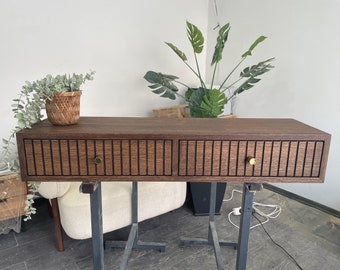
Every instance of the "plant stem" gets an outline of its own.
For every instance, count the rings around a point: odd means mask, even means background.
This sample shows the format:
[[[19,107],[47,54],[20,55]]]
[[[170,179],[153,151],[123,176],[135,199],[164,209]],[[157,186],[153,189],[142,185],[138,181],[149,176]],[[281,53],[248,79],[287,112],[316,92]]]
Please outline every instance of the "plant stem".
[[[206,88],[206,86],[202,79],[199,66],[196,53],[194,51],[194,57],[198,73],[197,75],[200,81],[201,85],[202,88]]]
[[[213,74],[211,82],[210,90],[212,90],[214,82],[215,75],[217,68],[217,64],[218,64],[216,61],[214,68]]]
[[[237,83],[243,79],[245,78],[241,77],[229,85],[222,91],[221,90],[222,94],[224,92]]]
[[[220,86],[219,90],[221,90],[223,86],[227,81],[229,78],[233,73],[241,64],[246,58],[247,57],[243,57],[241,60],[228,75],[225,80],[224,80]],[[222,91],[223,92],[226,90]]]
[[[179,81],[175,80],[173,81],[179,84],[188,88],[191,88],[189,86]]]

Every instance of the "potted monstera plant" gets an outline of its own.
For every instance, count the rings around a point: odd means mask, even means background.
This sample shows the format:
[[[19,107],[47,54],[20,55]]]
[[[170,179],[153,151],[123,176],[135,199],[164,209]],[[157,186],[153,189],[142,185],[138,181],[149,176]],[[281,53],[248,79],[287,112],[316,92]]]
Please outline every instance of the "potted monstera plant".
[[[22,129],[29,128],[34,124],[41,120],[44,116],[43,110],[46,109],[47,118],[53,125],[70,125],[78,122],[80,110],[80,103],[81,87],[87,80],[93,80],[94,70],[85,74],[59,75],[55,76],[47,75],[42,79],[31,82],[26,82],[23,86],[17,98],[13,99],[12,110],[17,121],[17,124],[10,134],[9,139],[3,139],[3,156],[10,170],[19,173],[20,169],[17,154],[14,143],[16,133]],[[29,193],[27,196],[25,212],[26,214],[26,219],[31,219],[31,214],[35,214],[35,209],[33,205],[34,194],[36,193],[38,183],[28,183]]]
[[[243,68],[236,79],[230,81],[231,75],[239,69],[241,65],[248,57],[252,55],[253,51],[267,37],[261,36],[255,40],[249,48],[241,56],[240,60],[223,79],[217,88],[215,86],[216,72],[222,59],[223,52],[231,28],[229,23],[222,26],[219,30],[215,47],[211,62],[211,66],[213,69],[211,81],[208,85],[202,76],[197,56],[203,51],[205,42],[203,34],[197,26],[187,21],[186,24],[187,36],[192,47],[195,61],[195,66],[191,66],[188,62],[186,54],[173,44],[168,42],[165,43],[183,62],[192,72],[198,80],[197,85],[191,86],[181,81],[179,77],[162,73],[161,72],[149,71],[145,74],[144,79],[150,83],[149,88],[151,88],[153,93],[157,94],[164,98],[168,98],[174,100],[181,97],[188,105],[191,117],[197,117],[214,118],[219,116],[223,113],[225,105],[235,96],[249,90],[257,83],[261,80],[261,76],[273,68],[272,62],[275,58],[270,58],[253,65]],[[190,183],[191,187],[191,194],[194,206],[194,213],[198,215],[208,213],[210,192],[207,187],[208,183]],[[221,184],[218,188],[216,212],[219,212],[223,197],[226,185]],[[195,193],[192,191],[198,189],[199,196],[197,200],[197,208],[195,205]],[[186,89],[184,93],[180,92],[178,86],[182,86]],[[201,187],[196,188],[197,184]]]

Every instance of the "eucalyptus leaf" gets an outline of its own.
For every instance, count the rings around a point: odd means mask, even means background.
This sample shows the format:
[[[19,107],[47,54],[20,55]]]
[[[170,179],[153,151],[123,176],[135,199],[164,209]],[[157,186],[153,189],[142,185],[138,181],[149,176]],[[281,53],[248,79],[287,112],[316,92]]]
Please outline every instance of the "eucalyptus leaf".
[[[41,120],[43,116],[42,112],[45,108],[45,101],[51,99],[55,92],[62,91],[76,91],[80,90],[80,86],[88,80],[92,80],[95,72],[91,71],[84,76],[83,74],[73,74],[72,76],[62,75],[53,76],[49,74],[43,78],[32,82],[26,81],[22,87],[18,98],[13,99],[14,104],[11,105],[14,116],[17,121],[16,125],[11,131],[8,139],[2,139],[3,144],[3,156],[11,171],[18,172],[20,169],[18,161],[17,152],[13,151],[15,138],[16,133],[25,128],[31,128],[33,124],[34,124]],[[35,213],[36,209],[32,205],[35,194],[29,194],[25,209],[26,219],[31,219],[30,215]],[[33,185],[34,188],[30,191],[36,194],[37,190],[36,185]]]
[[[18,113],[15,115],[15,119],[16,117],[19,121],[20,120],[24,118],[22,113]]]

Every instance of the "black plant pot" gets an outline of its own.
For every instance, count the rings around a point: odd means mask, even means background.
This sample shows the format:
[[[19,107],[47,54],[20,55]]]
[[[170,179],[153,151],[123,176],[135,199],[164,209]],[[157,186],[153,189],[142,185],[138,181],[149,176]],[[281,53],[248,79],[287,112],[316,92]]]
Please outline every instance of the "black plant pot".
[[[190,182],[190,194],[193,207],[193,209],[194,215],[201,216],[205,216],[209,215],[210,201],[210,191],[211,183],[207,182],[199,182],[201,183],[194,182]],[[219,215],[223,200],[227,184],[225,183],[217,183],[216,200],[215,210],[215,214]]]

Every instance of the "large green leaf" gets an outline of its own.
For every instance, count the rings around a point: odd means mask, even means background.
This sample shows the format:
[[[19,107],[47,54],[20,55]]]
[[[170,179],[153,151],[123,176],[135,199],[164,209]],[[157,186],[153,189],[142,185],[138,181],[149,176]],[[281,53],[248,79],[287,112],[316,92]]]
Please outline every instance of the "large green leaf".
[[[271,69],[275,67],[271,65],[271,63],[274,59],[275,58],[270,58],[270,59],[260,62],[256,65],[251,66],[246,68],[240,73],[240,77],[243,78],[247,78],[234,92],[234,94],[239,94],[243,92],[244,91],[248,90],[253,87],[256,83],[260,81],[259,77],[258,79],[257,77],[271,70]]]
[[[265,36],[260,36],[260,37],[255,40],[255,41],[250,47],[242,56],[242,58],[249,56],[253,55],[252,54],[252,52],[259,43],[263,42],[266,38]]]
[[[214,118],[218,116],[223,113],[224,106],[227,102],[225,94],[216,89],[210,90],[203,88],[198,88],[196,89],[189,89],[186,93],[186,99],[188,103],[190,111],[191,117],[202,118]]]
[[[200,106],[205,115],[212,117],[216,117],[223,113],[224,106],[227,102],[225,95],[225,94],[216,89],[215,89],[208,91],[208,95],[205,95],[202,102]]]
[[[204,47],[204,38],[201,31],[199,30],[197,26],[194,25],[187,21],[186,23],[187,25],[187,33],[189,41],[190,41],[193,48],[194,52],[198,54],[201,53]]]
[[[187,61],[187,58],[185,54],[174,45],[172,43],[166,42],[164,43],[166,44],[180,57],[183,61]]]
[[[177,77],[172,75],[168,75],[152,71],[148,71],[144,76],[144,79],[153,84],[148,87],[152,89],[153,89],[153,93],[157,94],[161,94],[161,97],[168,98],[174,100],[176,99],[176,93],[178,92],[178,88],[171,82],[179,78]]]
[[[240,77],[255,77],[263,74],[267,72],[272,68],[274,68],[275,67],[271,65],[271,63],[274,59],[275,58],[271,58],[264,61],[262,61],[257,64],[250,67],[246,67],[240,74]]]
[[[228,38],[228,36],[230,29],[231,28],[229,23],[227,23],[219,30],[219,34],[217,38],[217,42],[215,46],[215,49],[212,60],[211,65],[215,65],[214,64],[219,62],[222,58],[222,54],[223,52],[224,46]]]

